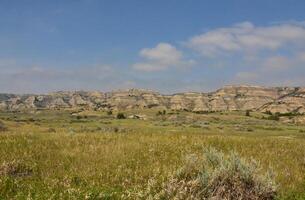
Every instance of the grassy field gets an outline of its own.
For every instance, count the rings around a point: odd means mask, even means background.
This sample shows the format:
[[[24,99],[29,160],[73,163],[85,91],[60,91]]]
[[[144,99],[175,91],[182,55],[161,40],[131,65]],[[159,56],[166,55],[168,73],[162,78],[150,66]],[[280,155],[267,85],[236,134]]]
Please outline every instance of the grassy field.
[[[251,112],[249,116],[245,116],[245,112],[223,112],[199,114],[181,111],[182,112],[169,111],[165,114],[155,115],[159,110],[134,110],[123,113],[127,116],[134,114],[146,114],[146,120],[134,119],[116,119],[116,113],[111,114],[100,111],[84,111],[75,113],[71,111],[41,111],[22,113],[0,112],[0,119],[4,128],[0,129],[0,199],[128,199],[128,195],[145,187],[149,179],[153,178],[163,180],[180,166],[187,155],[200,155],[206,147],[212,147],[226,153],[233,150],[240,154],[245,159],[254,159],[259,162],[262,167],[262,171],[273,170],[279,193],[279,199],[305,199],[305,126],[300,125],[284,124],[274,120],[263,119],[264,114]]]

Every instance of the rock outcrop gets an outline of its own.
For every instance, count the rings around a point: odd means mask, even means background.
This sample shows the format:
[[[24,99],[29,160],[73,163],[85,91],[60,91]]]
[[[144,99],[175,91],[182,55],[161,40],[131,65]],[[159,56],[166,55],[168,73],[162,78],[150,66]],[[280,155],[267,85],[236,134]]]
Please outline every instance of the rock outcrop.
[[[214,92],[206,93],[189,92],[170,95],[163,95],[154,91],[135,89],[114,91],[105,93],[99,92],[87,92],[83,91],[69,92],[57,92],[44,95],[28,95],[0,94],[0,110],[7,110],[43,109],[54,109],[77,108],[81,107],[87,109],[108,110],[140,109],[157,107],[161,109],[184,110],[198,112],[223,111],[244,110],[253,110],[265,112],[269,111],[273,113],[277,112],[282,113],[305,113],[305,88],[295,87],[272,87],[272,88],[253,86],[226,86]]]

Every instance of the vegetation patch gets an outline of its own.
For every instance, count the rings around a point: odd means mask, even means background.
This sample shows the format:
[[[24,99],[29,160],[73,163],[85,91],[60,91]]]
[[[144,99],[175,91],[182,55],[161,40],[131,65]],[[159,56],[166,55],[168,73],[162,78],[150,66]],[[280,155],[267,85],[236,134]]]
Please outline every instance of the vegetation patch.
[[[56,129],[54,128],[48,128],[47,132],[50,133],[56,133]]]
[[[166,114],[166,110],[162,110],[164,111],[158,111],[156,115],[157,116],[167,115]]]
[[[140,199],[160,199],[193,200],[216,200],[220,199],[233,200],[237,199],[258,200],[272,200],[276,198],[276,186],[270,173],[266,174],[260,174],[261,169],[255,161],[248,162],[241,158],[235,153],[232,152],[227,156],[220,152],[212,148],[208,148],[201,157],[193,156],[188,157],[183,167],[170,176],[164,183],[158,183],[157,181],[151,180],[145,190],[141,193],[139,193]]]
[[[125,117],[124,113],[118,113],[117,115],[117,119],[126,119],[126,115]]]
[[[8,130],[8,129],[2,121],[0,121],[0,132],[3,132]]]
[[[30,167],[22,163],[21,161],[14,160],[10,162],[3,162],[1,166],[0,167],[0,176],[21,177],[24,177],[32,175],[33,171],[34,170]]]
[[[245,117],[245,111],[235,112],[216,113],[204,115],[181,111],[170,115],[171,110],[166,110],[166,115],[156,116],[160,108],[152,110],[126,110],[122,111],[126,117],[137,114],[147,116],[147,120],[124,120],[116,119],[117,110],[110,116],[104,111],[86,111],[77,114],[83,117],[79,121],[77,115],[71,115],[71,110],[52,111],[48,110],[32,113],[24,113],[0,112],[0,119],[8,130],[0,133],[0,199],[120,199],[124,200],[149,199],[158,199],[162,193],[165,200],[175,198],[174,192],[185,194],[192,194],[191,198],[195,199],[197,192],[202,191],[207,192],[198,198],[211,199],[218,195],[208,195],[208,191],[215,190],[213,194],[220,193],[219,187],[226,191],[234,186],[234,191],[245,191],[240,189],[251,184],[251,180],[264,179],[250,178],[246,185],[237,174],[245,174],[234,171],[229,175],[222,175],[230,172],[223,163],[212,166],[205,161],[206,153],[202,154],[203,150],[209,146],[224,152],[223,162],[229,162],[231,155],[229,151],[233,149],[245,158],[247,162],[237,156],[244,163],[252,165],[249,158],[256,159],[265,170],[272,165],[276,175],[275,180],[278,186],[276,192],[278,200],[305,200],[305,169],[304,165],[305,149],[305,125],[288,124],[282,121],[262,120],[261,117],[267,115],[252,111],[249,117]],[[252,167],[257,169],[254,177],[265,177],[259,167]],[[26,123],[31,118],[35,119],[35,123]],[[195,182],[206,177],[206,182]],[[15,122],[15,119],[24,119],[24,122]],[[201,155],[191,156],[185,161],[185,155]],[[71,119],[79,122],[70,124]],[[265,187],[248,187],[252,189]],[[219,199],[227,198],[220,195]],[[186,186],[185,192],[181,186]],[[217,176],[217,172],[224,172]],[[253,192],[247,194],[258,194]],[[208,186],[203,184],[207,182]]]
[[[269,111],[267,111],[264,113],[270,116],[264,117],[263,118],[263,119],[272,120],[279,121],[280,117],[288,117],[290,119],[294,118],[292,117],[303,116],[304,114],[298,112],[294,112],[280,113],[279,112],[273,113]]]
[[[266,117],[263,117],[263,119],[270,120],[279,121],[280,117],[278,113],[274,113],[276,114],[272,114]]]

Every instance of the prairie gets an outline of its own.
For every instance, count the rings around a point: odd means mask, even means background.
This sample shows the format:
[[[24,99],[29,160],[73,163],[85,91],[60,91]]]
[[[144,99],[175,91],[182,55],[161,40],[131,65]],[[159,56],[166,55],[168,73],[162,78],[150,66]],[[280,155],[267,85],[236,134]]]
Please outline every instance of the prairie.
[[[285,124],[275,120],[268,120],[266,114],[251,112],[249,117],[245,112],[237,112],[194,113],[183,111],[172,111],[160,112],[156,108],[147,110],[139,110],[121,111],[127,119],[116,119],[116,112],[112,113],[82,110],[77,112],[69,110],[55,111],[49,111],[45,110],[28,112],[0,112],[0,120],[5,128],[0,130],[0,199],[132,199],[132,194],[144,188],[150,179],[164,180],[172,172],[180,167],[186,156],[191,155],[199,155],[209,146],[225,153],[232,151],[236,152],[245,159],[255,159],[260,165],[263,172],[272,169],[277,186],[279,199],[305,199],[305,125]],[[133,114],[145,115],[145,119],[131,119],[127,117]]]

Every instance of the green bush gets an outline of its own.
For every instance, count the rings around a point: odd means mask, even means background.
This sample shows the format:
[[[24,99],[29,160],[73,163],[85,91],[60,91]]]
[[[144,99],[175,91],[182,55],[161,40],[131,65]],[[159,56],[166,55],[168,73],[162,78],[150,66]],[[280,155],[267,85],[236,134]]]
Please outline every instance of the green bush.
[[[208,148],[201,157],[195,156],[191,156],[187,159],[182,168],[177,171],[172,175],[166,181],[162,183],[152,180],[149,182],[146,189],[138,194],[138,199],[169,200],[173,199],[180,200],[218,200],[222,199],[231,200],[239,199],[256,200],[272,200],[276,198],[276,188],[273,180],[269,174],[260,174],[260,169],[258,165],[255,161],[247,162],[234,153],[230,153],[228,157],[212,148]]]
[[[4,123],[1,121],[0,122],[0,132],[3,132],[8,130]]]
[[[122,113],[118,113],[117,115],[117,119],[126,119],[126,116]]]
[[[271,111],[267,111],[264,113],[271,116],[267,117],[267,119],[274,120],[278,120],[278,118],[283,116],[284,117],[289,117],[291,119],[293,117],[297,116],[301,116],[304,114],[296,112],[278,113],[280,112],[272,113]]]
[[[279,116],[276,112],[274,115],[271,115],[267,117],[268,120],[272,120],[279,121]]]
[[[48,128],[47,132],[52,133],[56,133],[56,129],[52,128]]]
[[[158,116],[162,115],[166,115],[166,110],[162,110],[164,111],[158,111],[156,115]]]
[[[268,110],[264,112],[264,113],[268,115],[272,115],[272,112]]]
[[[10,162],[3,162],[1,166],[0,164],[0,176],[4,176],[19,177],[29,176],[33,173],[33,169],[21,162],[21,161],[14,160]]]

